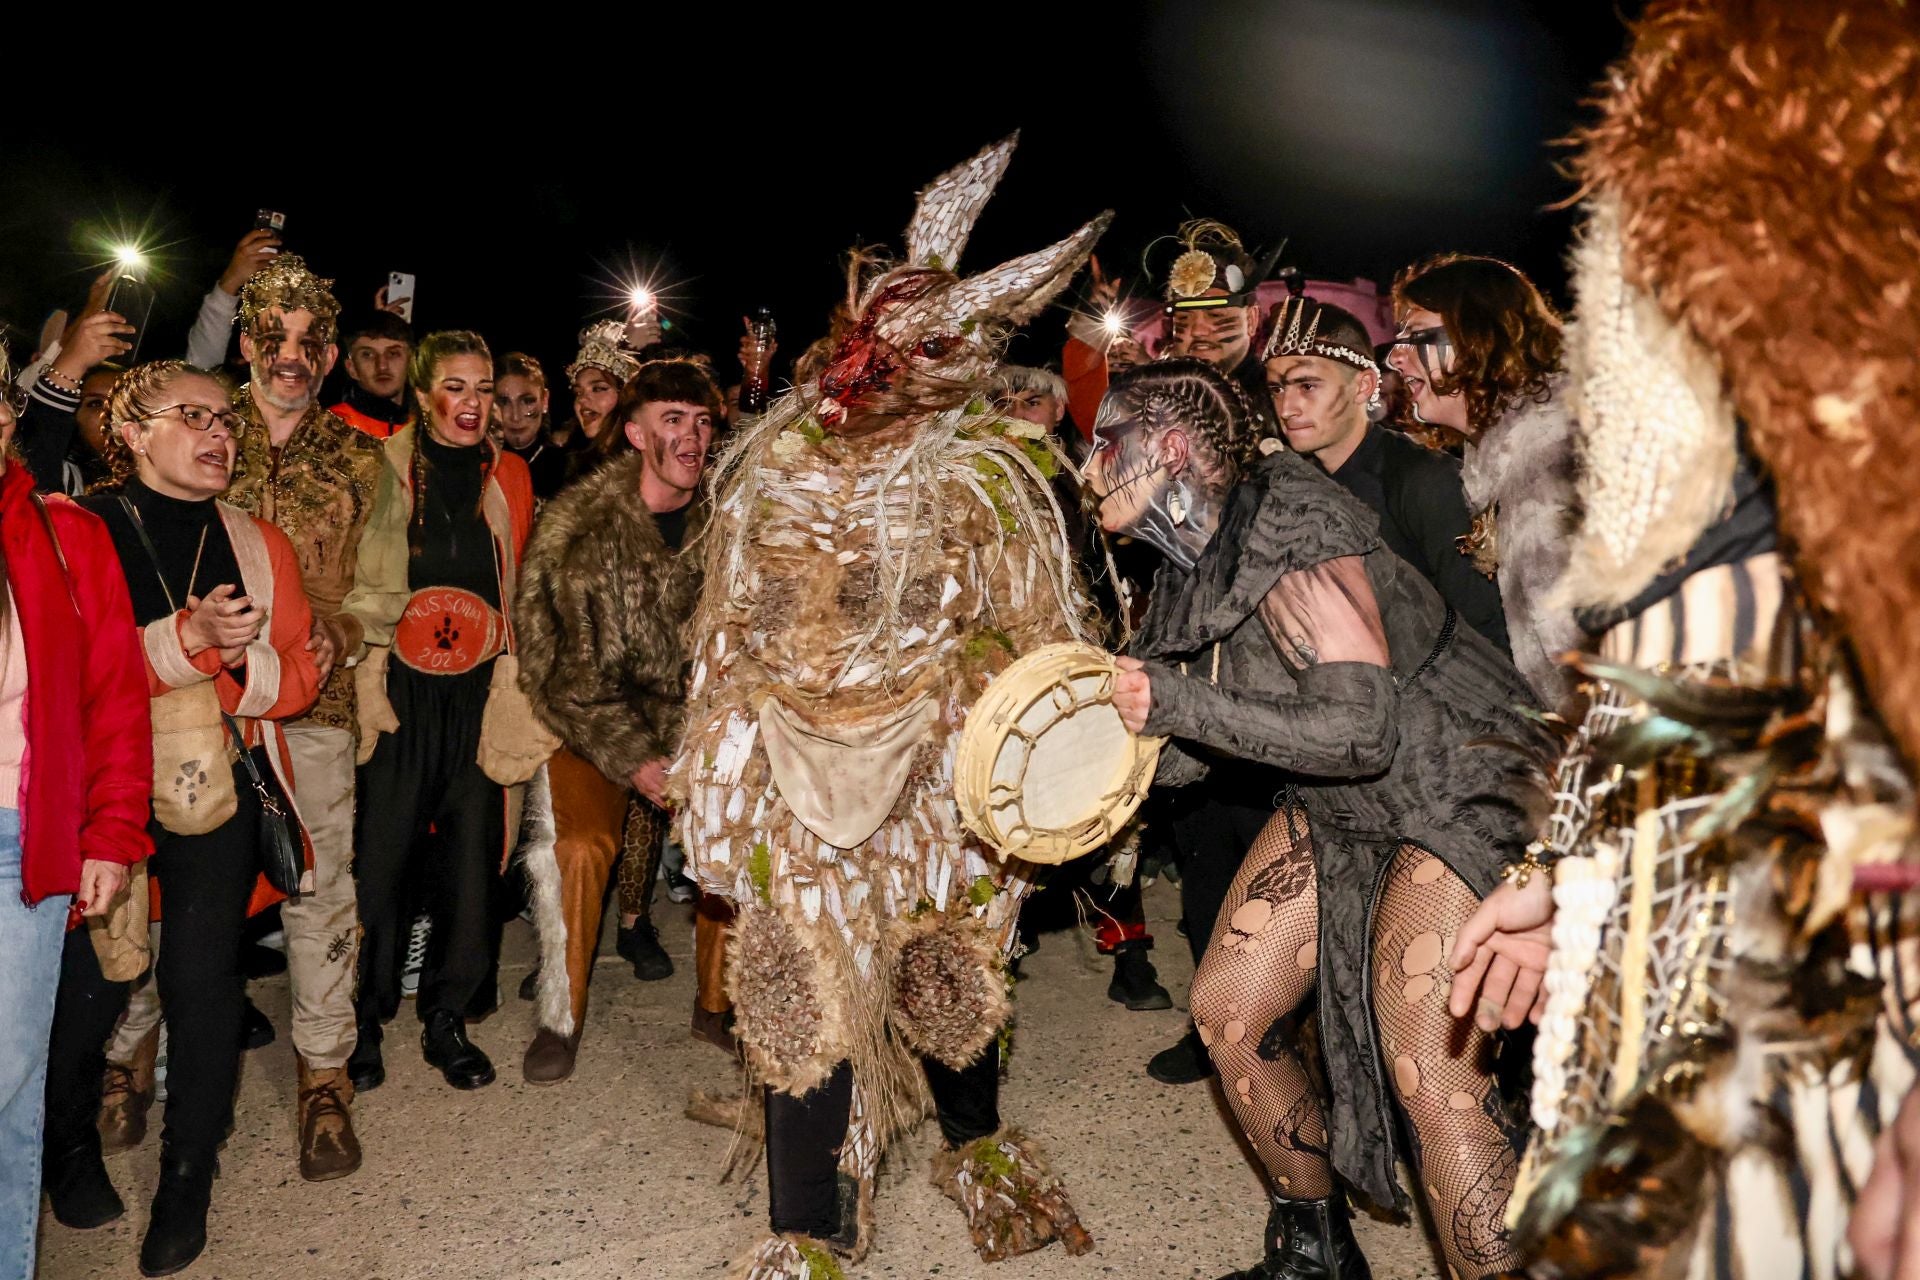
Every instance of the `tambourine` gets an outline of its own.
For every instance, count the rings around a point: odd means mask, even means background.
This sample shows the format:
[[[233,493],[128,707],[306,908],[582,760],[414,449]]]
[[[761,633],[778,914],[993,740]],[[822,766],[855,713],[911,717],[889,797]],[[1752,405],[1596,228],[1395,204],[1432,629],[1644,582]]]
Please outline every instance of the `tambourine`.
[[[995,678],[970,711],[960,739],[955,766],[955,793],[965,826],[1006,856],[1049,865],[1066,862],[1102,847],[1125,825],[1145,798],[1165,739],[1136,736],[1126,728],[1112,702],[1117,666],[1107,652],[1078,642],[1043,646],[1017,659]]]

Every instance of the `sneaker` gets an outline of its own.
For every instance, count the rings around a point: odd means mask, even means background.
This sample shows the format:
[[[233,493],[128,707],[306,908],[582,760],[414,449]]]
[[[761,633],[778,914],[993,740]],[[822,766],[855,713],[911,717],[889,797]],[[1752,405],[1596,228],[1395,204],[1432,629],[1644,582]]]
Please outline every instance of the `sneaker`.
[[[1152,943],[1144,938],[1120,943],[1114,952],[1114,973],[1108,989],[1108,997],[1132,1011],[1164,1010],[1172,1007],[1172,1000],[1167,990],[1157,982],[1157,973],[1147,953]]]
[[[169,1038],[164,1021],[159,1028],[159,1037],[154,1066],[154,1081],[153,1102],[160,1103],[168,1100],[167,1082],[169,1053]]]
[[[272,1021],[248,998],[244,1000],[242,1024],[242,1043],[245,1050],[256,1050],[271,1045],[277,1036]]]
[[[668,869],[665,874],[667,889],[667,895],[670,901],[679,904],[693,903],[698,893],[695,882],[678,869]]]
[[[402,997],[410,999],[417,997],[432,927],[431,916],[423,912],[413,922],[401,973],[400,986]]]

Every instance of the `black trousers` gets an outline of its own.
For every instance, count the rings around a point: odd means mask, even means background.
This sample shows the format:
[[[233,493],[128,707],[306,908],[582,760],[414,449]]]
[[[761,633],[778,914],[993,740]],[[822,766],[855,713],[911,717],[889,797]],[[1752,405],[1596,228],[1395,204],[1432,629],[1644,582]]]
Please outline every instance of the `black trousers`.
[[[168,1091],[162,1140],[180,1158],[210,1162],[229,1129],[239,1068],[244,985],[240,962],[247,909],[257,878],[258,798],[243,778],[237,788],[241,803],[234,817],[213,832],[197,836],[163,835],[148,868],[160,889],[165,930],[154,971],[168,1036]],[[86,930],[78,928],[67,935],[49,1057],[46,1140],[50,1149],[87,1142],[100,1102],[105,1046],[126,1006],[130,984],[105,980]],[[256,765],[264,772],[268,767],[264,752],[255,751]]]
[[[408,878],[416,857],[425,857],[421,886],[433,926],[417,1002],[420,1019],[444,1009],[464,1015],[494,974],[500,928],[491,906],[498,886],[505,820],[505,790],[486,776],[476,758],[492,663],[457,676],[426,676],[395,663],[388,674],[388,692],[401,728],[383,736],[359,774],[355,877],[363,935],[356,1009],[363,1037],[398,1011],[400,962],[412,921]]]
[[[837,1165],[849,1122],[852,1079],[850,1066],[843,1061],[820,1087],[801,1097],[765,1089],[766,1142],[770,1220],[773,1231],[801,1233],[825,1239],[839,1230]],[[997,1105],[1000,1059],[998,1044],[992,1044],[967,1068],[957,1071],[929,1058],[923,1060],[941,1131],[948,1144],[955,1147],[992,1134],[1001,1127]]]
[[[1268,767],[1239,761],[1218,760],[1208,778],[1174,793],[1172,822],[1181,865],[1181,899],[1188,943],[1196,967],[1200,962],[1234,878],[1257,836],[1270,818],[1287,783],[1286,775]]]

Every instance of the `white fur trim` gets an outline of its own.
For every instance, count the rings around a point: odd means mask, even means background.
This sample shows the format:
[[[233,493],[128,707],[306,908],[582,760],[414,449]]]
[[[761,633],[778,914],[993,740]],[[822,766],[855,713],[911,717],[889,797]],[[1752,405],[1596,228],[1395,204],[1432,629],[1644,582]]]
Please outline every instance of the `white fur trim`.
[[[194,667],[185,654],[179,636],[179,617],[175,612],[153,620],[142,629],[143,646],[149,662],[160,679],[171,687],[182,688],[210,680],[211,676]]]
[[[243,590],[270,619],[274,608],[275,584],[271,561],[263,534],[252,516],[223,502],[218,505],[240,572]],[[246,684],[235,712],[236,716],[257,718],[273,706],[279,697],[282,673],[280,656],[265,636],[247,646]]]
[[[557,834],[554,821],[547,765],[543,764],[525,785],[525,810],[521,828],[522,854],[531,886],[540,963],[536,1002],[537,1025],[567,1037],[575,1031],[569,975],[566,959],[569,931],[561,901],[561,876],[555,852]]]

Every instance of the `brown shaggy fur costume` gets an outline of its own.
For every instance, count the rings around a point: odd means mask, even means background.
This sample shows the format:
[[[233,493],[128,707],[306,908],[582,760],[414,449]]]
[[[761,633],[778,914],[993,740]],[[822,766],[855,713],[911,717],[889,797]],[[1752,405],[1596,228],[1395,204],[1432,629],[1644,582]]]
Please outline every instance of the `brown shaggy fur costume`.
[[[696,598],[698,556],[679,557],[666,545],[638,490],[642,458],[635,453],[615,460],[572,485],[544,508],[527,547],[515,615],[523,687],[540,719],[610,780],[622,780],[651,760],[669,756],[676,747],[684,711],[687,643],[682,631]],[[616,608],[594,607],[594,600],[618,600]]]
[[[1920,668],[1909,629],[1920,606],[1920,505],[1913,498],[1913,434],[1920,417],[1916,362],[1920,346],[1920,235],[1912,215],[1920,206],[1920,9],[1901,0],[1864,0],[1841,7],[1790,0],[1653,0],[1594,125],[1583,133],[1574,172],[1590,187],[1602,187],[1620,199],[1628,275],[1717,356],[1757,452],[1781,481],[1781,522],[1814,600],[1832,613],[1857,648],[1878,707],[1911,760],[1920,759]]]

